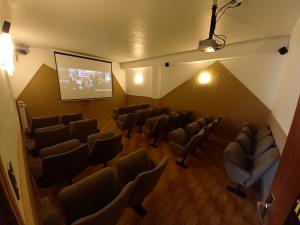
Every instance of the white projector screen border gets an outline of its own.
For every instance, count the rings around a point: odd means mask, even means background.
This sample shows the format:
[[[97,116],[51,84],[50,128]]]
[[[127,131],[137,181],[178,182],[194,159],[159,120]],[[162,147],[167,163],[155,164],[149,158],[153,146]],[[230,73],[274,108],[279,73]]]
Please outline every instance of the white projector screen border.
[[[54,57],[56,69],[57,78],[59,90],[59,97],[61,102],[74,101],[86,101],[91,100],[108,99],[112,99],[114,95],[113,87],[114,87],[113,75],[112,68],[112,63],[111,61],[103,60],[85,56],[80,55],[76,55],[68,53],[62,52],[54,51]],[[82,98],[66,99],[62,99],[61,94],[61,88],[60,84],[58,68],[57,64],[56,55],[62,55],[79,58],[96,61],[107,63],[109,63],[111,68],[111,82],[112,96],[110,97],[89,98]]]

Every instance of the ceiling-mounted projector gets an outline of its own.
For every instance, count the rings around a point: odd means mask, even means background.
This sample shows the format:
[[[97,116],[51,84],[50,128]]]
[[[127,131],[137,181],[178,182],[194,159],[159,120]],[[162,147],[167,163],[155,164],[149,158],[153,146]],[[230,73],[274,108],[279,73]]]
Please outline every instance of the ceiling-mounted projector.
[[[221,35],[215,34],[215,32],[216,24],[225,13],[228,9],[235,8],[241,5],[243,1],[239,0],[232,0],[227,3],[224,5],[218,10],[216,9],[218,8],[217,4],[217,0],[213,0],[212,12],[211,21],[210,25],[209,38],[204,40],[200,40],[198,45],[198,49],[204,52],[214,52],[225,47],[226,41],[226,37],[225,35]]]
[[[199,42],[198,49],[204,52],[216,52],[214,51],[218,50],[218,45],[216,41],[217,40],[211,39],[208,39],[204,40],[200,40]]]

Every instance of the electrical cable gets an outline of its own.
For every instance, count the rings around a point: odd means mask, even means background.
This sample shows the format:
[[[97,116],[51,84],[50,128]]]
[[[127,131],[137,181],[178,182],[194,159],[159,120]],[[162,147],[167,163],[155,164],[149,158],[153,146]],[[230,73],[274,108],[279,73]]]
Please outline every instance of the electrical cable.
[[[217,12],[216,15],[217,15],[224,9],[231,4],[233,4],[237,1],[236,0],[232,0],[222,6]]]
[[[222,13],[216,20],[217,23],[221,18],[227,11],[229,9],[235,8],[239,6],[235,6],[233,7],[228,7],[224,9]]]

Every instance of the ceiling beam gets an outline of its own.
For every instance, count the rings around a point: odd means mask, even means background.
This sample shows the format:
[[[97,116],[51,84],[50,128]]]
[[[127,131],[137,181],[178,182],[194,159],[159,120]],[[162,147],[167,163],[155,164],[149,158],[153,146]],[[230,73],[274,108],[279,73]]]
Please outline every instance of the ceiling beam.
[[[223,49],[213,53],[208,53],[197,50],[188,51],[157,57],[145,59],[134,61],[120,63],[121,69],[127,69],[143,67],[148,67],[156,65],[161,65],[166,62],[173,64],[189,62],[205,61],[210,60],[217,60],[233,58],[249,56],[254,55],[272,53],[276,53],[278,49],[284,46],[288,47],[289,40],[289,36],[280,36],[276,37],[261,39],[229,44]]]

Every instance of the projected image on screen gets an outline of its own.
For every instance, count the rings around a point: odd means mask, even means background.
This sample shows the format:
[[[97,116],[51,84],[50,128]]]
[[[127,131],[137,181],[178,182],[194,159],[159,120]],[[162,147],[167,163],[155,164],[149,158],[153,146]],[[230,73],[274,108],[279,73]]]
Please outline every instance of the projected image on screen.
[[[112,82],[111,67],[111,63],[90,59],[83,58],[79,58],[75,56],[65,55],[55,53],[59,83],[60,88],[61,100],[67,100],[84,99],[99,98],[112,97]]]

